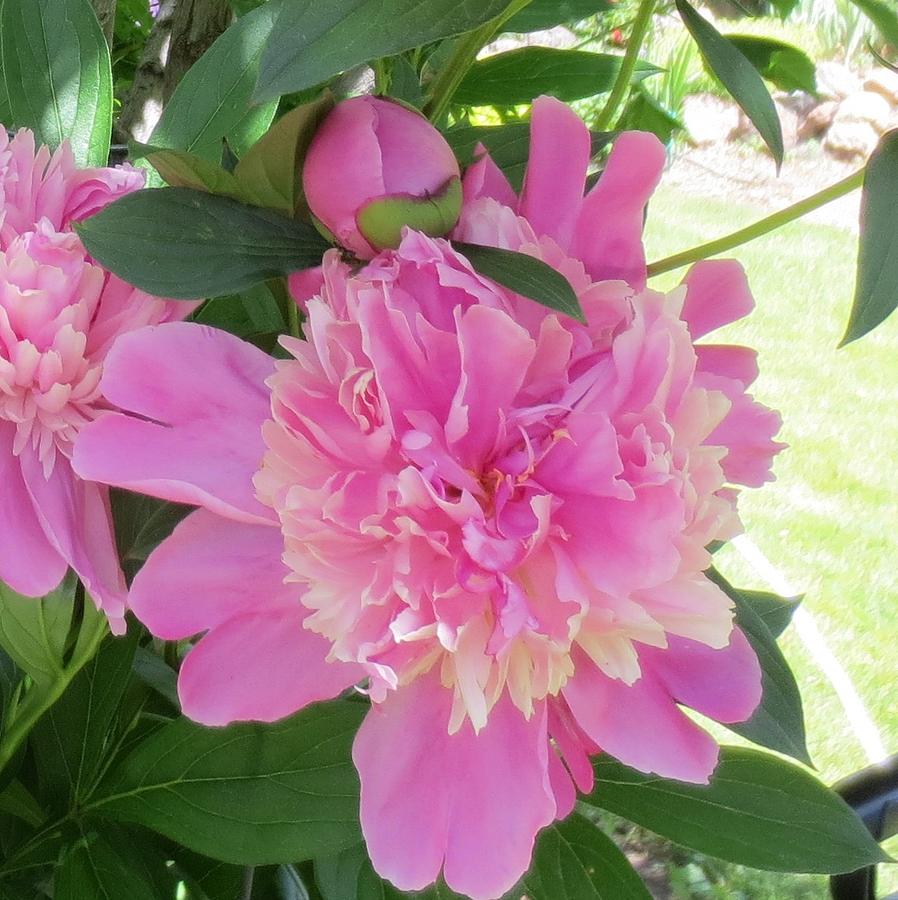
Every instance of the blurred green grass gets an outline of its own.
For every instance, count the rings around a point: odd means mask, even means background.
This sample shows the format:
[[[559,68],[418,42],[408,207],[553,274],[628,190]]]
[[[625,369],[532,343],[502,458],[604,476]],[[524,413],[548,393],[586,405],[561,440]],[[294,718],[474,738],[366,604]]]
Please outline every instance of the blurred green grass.
[[[895,472],[898,455],[898,316],[847,348],[836,349],[846,323],[853,293],[857,240],[848,230],[798,221],[732,252],[746,268],[758,306],[752,315],[713,336],[757,348],[761,374],[752,391],[759,400],[783,412],[782,438],[791,446],[775,461],[776,482],[756,491],[744,491],[740,503],[747,534],[805,596],[805,605],[856,687],[879,730],[888,752],[898,752],[898,491]],[[791,627],[783,637],[783,647],[803,691],[810,752],[824,781],[831,782],[868,764],[831,686]],[[650,261],[720,236],[760,218],[766,212],[749,206],[662,187],[650,205],[646,235]],[[767,588],[733,548],[727,547],[717,555],[723,572],[741,586]],[[735,884],[727,888],[733,897],[807,897],[808,881],[767,888],[765,875],[752,893]],[[680,281],[682,270],[655,278],[650,286],[666,290]],[[898,873],[883,873],[884,888],[898,889]]]

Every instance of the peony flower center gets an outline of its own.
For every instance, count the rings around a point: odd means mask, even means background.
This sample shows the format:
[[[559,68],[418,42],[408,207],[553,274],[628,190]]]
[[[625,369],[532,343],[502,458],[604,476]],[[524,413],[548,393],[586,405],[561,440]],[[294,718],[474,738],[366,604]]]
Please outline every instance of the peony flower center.
[[[16,237],[5,251],[0,251],[0,419],[16,426],[12,452],[20,456],[28,447],[36,453],[48,478],[52,474],[58,452],[69,457],[73,441],[80,427],[97,416],[96,402],[99,398],[100,365],[88,359],[86,334],[95,312],[105,280],[104,272],[87,261],[77,235],[56,233],[48,221],[42,220],[35,231]]]

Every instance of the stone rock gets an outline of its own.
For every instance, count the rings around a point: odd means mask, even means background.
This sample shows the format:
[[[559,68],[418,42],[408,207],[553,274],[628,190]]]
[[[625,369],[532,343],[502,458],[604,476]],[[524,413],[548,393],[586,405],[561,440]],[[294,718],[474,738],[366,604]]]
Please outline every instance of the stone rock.
[[[869,122],[861,121],[834,121],[827,133],[823,144],[824,148],[834,156],[841,159],[854,159],[859,158],[866,159],[877,145],[880,134]]]
[[[831,126],[839,106],[839,101],[829,100],[821,103],[811,109],[798,126],[798,140],[803,141],[809,140],[822,134]]]
[[[816,79],[818,96],[824,100],[841,100],[861,90],[861,80],[845,66],[835,61],[820,62],[816,67]]]
[[[739,108],[712,95],[696,94],[685,97],[681,117],[691,141],[698,146],[706,146],[727,141],[739,125]]]
[[[892,111],[890,104],[881,94],[865,91],[861,91],[846,98],[841,102],[834,118],[834,124],[844,122],[850,123],[863,122],[870,124],[880,134],[887,130],[891,119]]]
[[[880,94],[893,106],[898,106],[898,73],[882,67],[871,70],[863,84],[864,91]]]

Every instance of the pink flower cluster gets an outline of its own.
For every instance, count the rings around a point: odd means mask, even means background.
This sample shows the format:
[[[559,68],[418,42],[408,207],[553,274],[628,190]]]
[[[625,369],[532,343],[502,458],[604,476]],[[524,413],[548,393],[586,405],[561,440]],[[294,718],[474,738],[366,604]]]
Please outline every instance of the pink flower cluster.
[[[72,447],[81,428],[108,408],[99,385],[104,360],[117,336],[128,330],[177,318],[190,311],[190,305],[170,303],[137,291],[92,262],[70,225],[143,185],[143,175],[131,168],[77,170],[67,145],[52,155],[44,146],[36,150],[32,133],[22,130],[12,139],[0,128],[0,480],[0,579],[20,593],[39,597],[56,587],[69,565],[76,570],[93,599],[106,611],[114,630],[123,631],[126,591],[113,536],[107,488],[77,479],[71,468]]]
[[[752,350],[694,341],[751,311],[752,299],[740,266],[727,260],[701,263],[668,295],[647,289],[641,234],[644,207],[660,176],[665,152],[654,137],[639,132],[620,136],[598,184],[584,197],[590,136],[575,114],[546,97],[534,103],[529,167],[519,197],[485,152],[464,174],[464,208],[452,238],[517,250],[548,262],[569,279],[587,316],[583,326],[480,277],[450,242],[407,230],[398,249],[380,252],[357,272],[331,250],[319,271],[295,277],[294,290],[306,313],[305,340],[282,339],[291,358],[277,362],[246,342],[197,324],[165,324],[122,335],[107,355],[99,390],[120,411],[78,414],[74,463],[81,477],[199,506],[150,557],[131,587],[130,606],[153,633],[168,640],[203,635],[182,664],[179,687],[184,713],[201,722],[271,721],[357,685],[373,702],[355,741],[363,830],[375,869],[403,890],[423,889],[442,873],[451,888],[476,898],[498,898],[526,871],[538,829],[571,812],[576,790],[592,789],[591,755],[602,750],[643,771],[694,782],[705,782],[716,765],[718,745],[681,707],[726,723],[746,720],[760,700],[759,662],[733,620],[732,603],[703,573],[710,563],[707,545],[737,533],[736,491],[767,481],[780,419],[746,393],[757,372]],[[70,367],[73,396],[86,396],[85,373]]]

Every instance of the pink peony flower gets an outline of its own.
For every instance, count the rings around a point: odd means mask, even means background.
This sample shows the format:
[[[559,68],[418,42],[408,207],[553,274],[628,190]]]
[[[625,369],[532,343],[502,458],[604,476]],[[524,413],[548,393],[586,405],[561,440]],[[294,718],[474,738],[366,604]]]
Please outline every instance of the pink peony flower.
[[[461,200],[458,164],[447,141],[421,114],[394,101],[365,95],[340,102],[328,115],[310,145],[303,169],[303,188],[311,211],[341,244],[361,259],[370,259],[378,249],[398,246],[403,224],[433,235],[444,236],[457,222]]]
[[[112,530],[107,488],[77,479],[69,463],[77,431],[108,409],[99,386],[103,361],[115,337],[130,329],[182,317],[191,307],[164,301],[133,289],[92,262],[69,225],[142,185],[144,177],[133,168],[76,170],[69,148],[63,145],[52,157],[45,146],[36,152],[32,133],[22,130],[11,142],[0,128],[0,467],[4,489],[0,497],[0,579],[22,594],[40,596],[55,588],[70,565],[76,570],[92,597],[106,612],[114,630],[123,631],[126,588],[120,568]]]
[[[132,583],[131,606],[154,634],[170,640],[206,633],[184,660],[178,685],[184,713],[211,726],[244,719],[270,721],[359,684],[373,704],[355,740],[363,830],[376,870],[403,890],[422,889],[442,872],[450,888],[475,898],[498,898],[527,870],[537,830],[572,811],[576,790],[592,790],[591,754],[603,750],[645,772],[705,783],[719,755],[715,740],[680,709],[685,705],[721,722],[744,721],[760,702],[761,680],[756,656],[733,622],[732,603],[703,573],[710,563],[707,544],[736,533],[735,484],[762,483],[768,476],[778,419],[744,393],[755,375],[754,354],[745,348],[694,345],[694,339],[747,313],[753,305],[742,270],[733,262],[704,262],[670,295],[646,290],[640,238],[642,211],[664,158],[659,144],[646,135],[623,135],[597,188],[584,200],[585,128],[561,104],[543,100],[535,106],[530,165],[520,201],[485,157],[469,171],[459,236],[539,255],[568,276],[587,315],[586,327],[500,288],[478,274],[448,243],[408,230],[401,245],[355,273],[332,250],[319,275],[295,280],[307,308],[306,340],[282,339],[292,358],[278,362],[232,336],[197,325],[175,324],[141,330],[119,338],[107,361],[101,389],[120,410],[85,426],[75,448],[75,466],[82,476],[199,506],[153,554]]]

